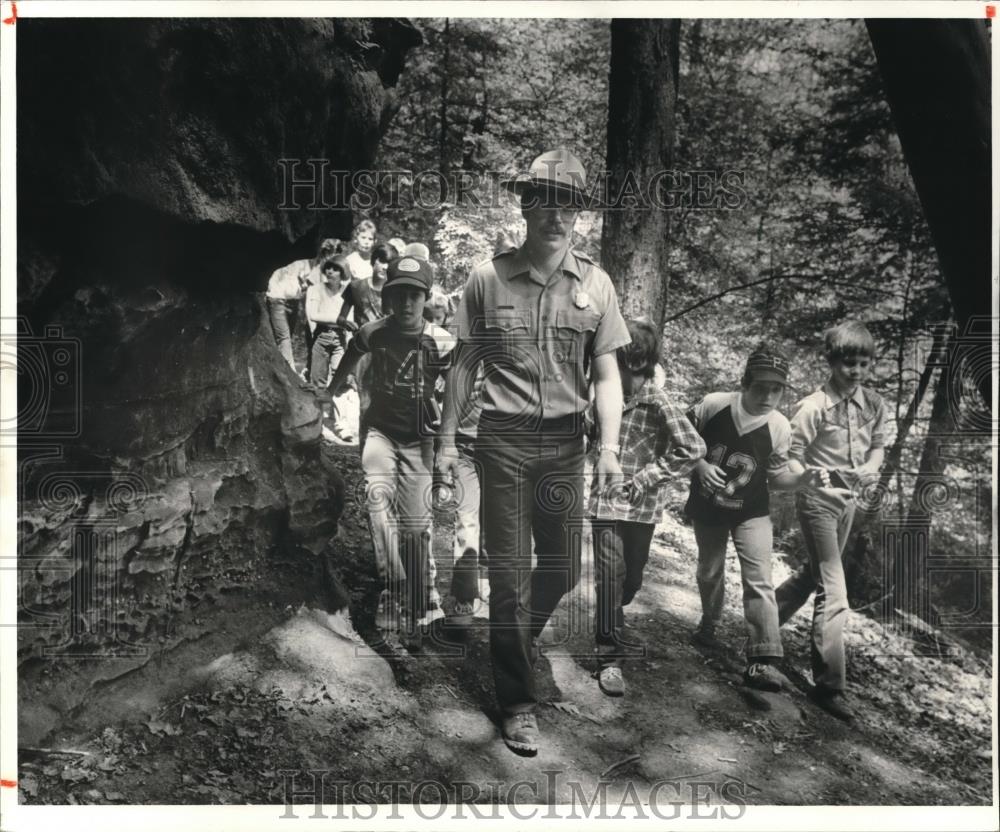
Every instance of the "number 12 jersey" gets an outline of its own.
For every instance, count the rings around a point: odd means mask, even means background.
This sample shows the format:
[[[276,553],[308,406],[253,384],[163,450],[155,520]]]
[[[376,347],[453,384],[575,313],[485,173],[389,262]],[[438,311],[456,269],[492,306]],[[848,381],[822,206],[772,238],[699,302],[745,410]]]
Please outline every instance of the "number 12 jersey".
[[[710,393],[686,414],[705,441],[707,448],[706,460],[726,471],[727,486],[715,492],[705,488],[693,476],[686,511],[692,519],[712,524],[733,525],[747,519],[769,515],[768,478],[781,474],[788,468],[791,428],[787,418],[776,410],[760,416],[748,413],[741,405],[741,392]]]

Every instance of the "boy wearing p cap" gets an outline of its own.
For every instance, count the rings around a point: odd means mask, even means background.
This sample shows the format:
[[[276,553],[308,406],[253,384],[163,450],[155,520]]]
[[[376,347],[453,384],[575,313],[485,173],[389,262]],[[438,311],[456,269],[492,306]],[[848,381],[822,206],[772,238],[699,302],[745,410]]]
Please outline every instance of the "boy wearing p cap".
[[[778,622],[778,612],[771,575],[773,533],[769,510],[769,487],[794,488],[800,481],[801,469],[789,465],[791,430],[788,420],[776,410],[788,381],[788,361],[780,351],[762,342],[747,359],[739,391],[710,393],[687,413],[705,441],[708,453],[694,468],[686,511],[693,521],[699,553],[697,579],[702,605],[702,620],[692,640],[705,646],[718,647],[715,630],[723,609],[725,562],[728,541],[731,536],[740,562],[747,641],[747,667],[743,679],[749,687],[769,691],[781,690],[781,680],[771,664],[783,654]]]

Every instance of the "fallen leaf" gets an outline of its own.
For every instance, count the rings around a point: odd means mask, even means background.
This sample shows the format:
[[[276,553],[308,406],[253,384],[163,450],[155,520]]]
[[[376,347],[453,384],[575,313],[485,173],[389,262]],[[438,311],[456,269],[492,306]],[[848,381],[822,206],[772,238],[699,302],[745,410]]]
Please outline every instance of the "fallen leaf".
[[[23,776],[19,779],[18,784],[22,791],[29,796],[36,796],[38,791],[38,784],[37,780],[29,775],[30,776]]]
[[[60,776],[64,780],[68,782],[83,782],[95,780],[97,775],[92,771],[85,769],[70,766],[63,769]]]
[[[155,720],[150,720],[146,725],[150,732],[156,735],[165,735],[174,736],[182,733],[180,727],[168,723]]]
[[[737,759],[724,757],[717,757],[718,761],[730,763],[736,763],[740,762]]]
[[[786,746],[784,742],[775,742],[772,749],[774,755],[780,755],[784,753],[786,749]]]

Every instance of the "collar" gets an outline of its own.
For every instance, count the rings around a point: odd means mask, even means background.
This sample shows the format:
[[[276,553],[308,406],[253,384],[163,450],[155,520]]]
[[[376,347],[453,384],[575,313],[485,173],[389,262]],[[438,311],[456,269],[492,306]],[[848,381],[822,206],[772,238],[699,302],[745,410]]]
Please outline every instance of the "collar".
[[[523,245],[512,253],[510,260],[505,263],[505,268],[497,269],[498,274],[504,279],[508,281],[519,275],[524,275],[531,279],[531,264],[527,256],[525,247]],[[565,274],[572,275],[578,282],[582,282],[582,277],[584,273],[584,269],[580,261],[571,248],[567,248],[563,261],[557,268]]]
[[[641,404],[658,404],[664,395],[662,390],[656,385],[654,379],[648,379],[634,394],[625,401],[623,412],[627,411]]]
[[[862,390],[862,385],[858,385],[850,397],[845,396],[836,392],[831,383],[827,381],[822,388],[827,400],[827,406],[832,407],[848,399],[852,401],[858,406],[863,408],[865,404],[864,396]]]

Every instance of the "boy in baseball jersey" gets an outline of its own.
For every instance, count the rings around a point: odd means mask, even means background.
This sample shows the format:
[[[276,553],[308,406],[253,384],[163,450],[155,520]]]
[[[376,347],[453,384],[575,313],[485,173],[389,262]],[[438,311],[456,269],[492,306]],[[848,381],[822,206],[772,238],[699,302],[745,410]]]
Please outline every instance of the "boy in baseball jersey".
[[[788,381],[788,362],[783,353],[763,342],[748,357],[739,391],[710,393],[686,414],[705,441],[708,453],[694,468],[686,511],[693,521],[699,553],[697,579],[704,615],[692,640],[704,646],[718,647],[715,630],[723,609],[725,561],[728,539],[732,538],[741,567],[744,614],[748,638],[745,685],[764,691],[780,691],[782,682],[771,664],[783,655],[771,569],[773,536],[769,507],[769,488],[793,489],[801,482],[802,468],[788,464],[792,427],[777,409]]]
[[[391,261],[383,294],[389,315],[360,327],[330,385],[335,394],[364,355],[371,355],[371,404],[364,422],[365,435],[362,451],[362,465],[366,478],[366,500],[378,571],[388,587],[383,591],[375,624],[389,631],[400,602],[403,606],[404,645],[416,649],[422,640],[418,622],[426,616],[429,601],[425,579],[430,542],[433,447],[433,423],[437,415],[433,395],[437,379],[449,370],[454,339],[447,331],[423,321],[423,309],[432,284],[432,272],[426,261],[403,256]]]

